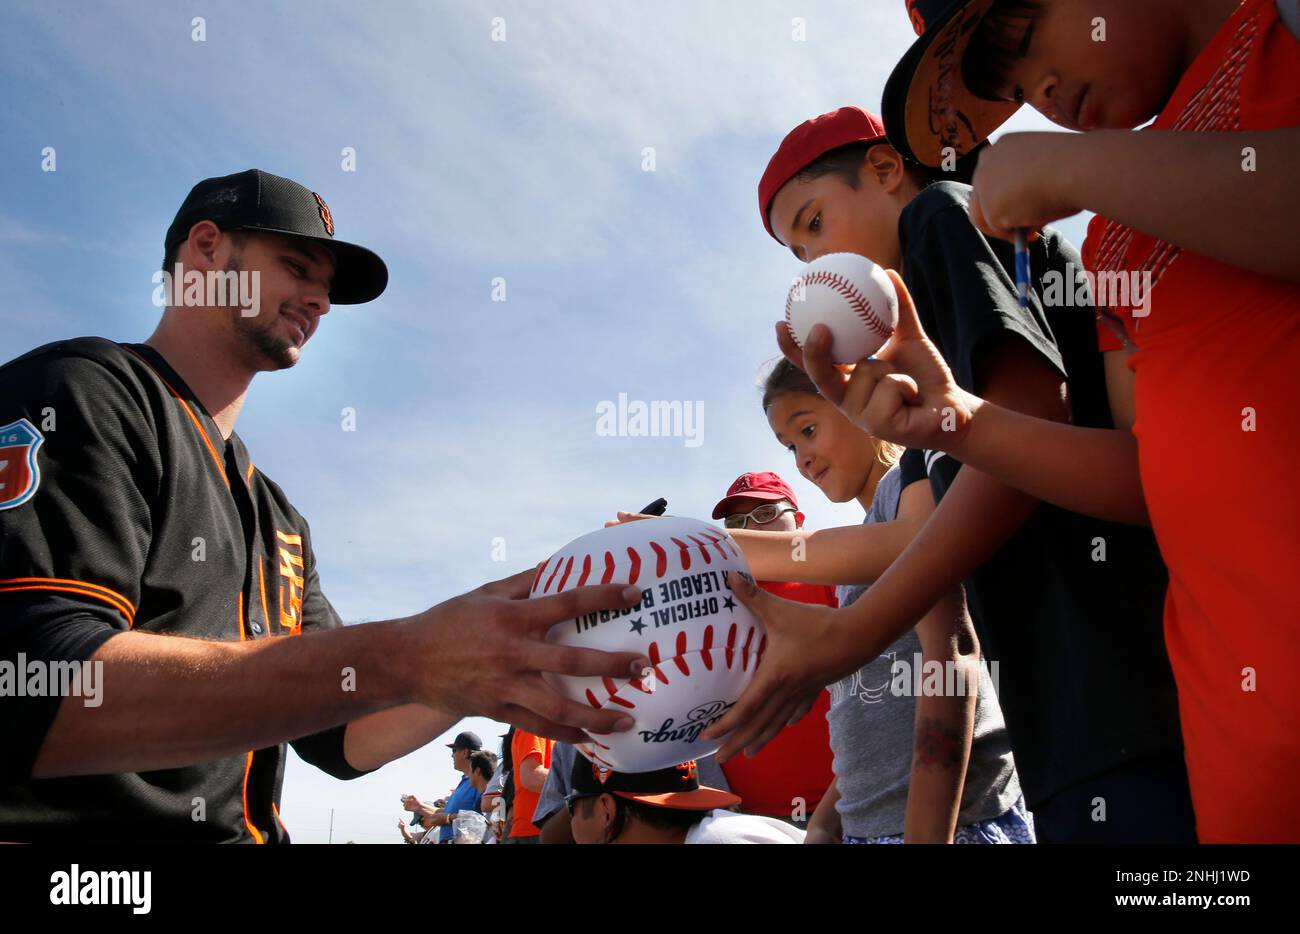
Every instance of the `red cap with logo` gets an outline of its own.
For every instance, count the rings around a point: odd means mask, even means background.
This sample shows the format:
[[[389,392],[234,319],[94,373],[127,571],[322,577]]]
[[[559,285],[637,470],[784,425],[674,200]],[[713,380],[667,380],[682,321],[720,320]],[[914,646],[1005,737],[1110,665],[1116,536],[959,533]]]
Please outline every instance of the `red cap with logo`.
[[[770,161],[759,183],[758,194],[760,211],[765,229],[776,239],[769,217],[772,201],[783,186],[799,172],[830,151],[849,144],[866,142],[871,143],[885,141],[886,135],[883,121],[875,115],[854,106],[845,106],[805,121],[787,135]]]
[[[713,519],[722,519],[728,512],[729,504],[738,499],[747,499],[773,502],[787,499],[797,510],[798,504],[793,490],[778,474],[771,472],[752,472],[743,474],[730,486],[725,497],[715,507],[712,514]]]

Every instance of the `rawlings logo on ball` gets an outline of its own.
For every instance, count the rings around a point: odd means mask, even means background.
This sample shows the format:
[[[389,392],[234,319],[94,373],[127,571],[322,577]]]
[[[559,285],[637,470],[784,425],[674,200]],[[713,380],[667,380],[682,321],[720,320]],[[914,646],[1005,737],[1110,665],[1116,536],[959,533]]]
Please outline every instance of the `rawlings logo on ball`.
[[[593,762],[624,772],[651,771],[710,754],[720,748],[722,740],[702,741],[698,735],[733,705],[750,681],[767,643],[761,622],[730,592],[726,576],[731,569],[750,576],[742,554],[729,536],[707,523],[679,517],[631,522],[590,533],[557,552],[537,571],[531,594],[536,598],[595,583],[626,582],[642,589],[642,600],[632,608],[587,614],[552,627],[547,641],[568,646],[644,653],[652,665],[640,678],[623,679],[545,675],[565,697],[599,708],[616,708],[632,716],[636,726],[626,733],[592,736],[577,748]]]
[[[796,343],[802,348],[815,324],[823,324],[830,330],[832,338],[831,361],[840,364],[852,364],[877,352],[891,336],[898,320],[898,299],[892,283],[882,268],[865,257],[851,253],[832,253],[814,260],[794,282],[787,296],[785,317]]]

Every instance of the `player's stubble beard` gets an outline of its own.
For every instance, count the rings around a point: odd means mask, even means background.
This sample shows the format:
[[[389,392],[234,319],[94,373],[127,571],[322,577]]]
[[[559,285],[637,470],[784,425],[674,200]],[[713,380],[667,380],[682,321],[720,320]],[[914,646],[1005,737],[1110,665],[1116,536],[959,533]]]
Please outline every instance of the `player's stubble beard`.
[[[243,315],[243,309],[237,306],[232,309],[234,328],[242,349],[248,353],[253,369],[258,371],[279,370],[293,367],[300,359],[300,348],[289,339],[277,333],[282,309],[291,303],[287,302],[276,308],[273,314],[267,314],[264,308],[260,314],[252,316]],[[242,262],[243,250],[231,254],[223,271],[239,273],[243,270]],[[301,312],[309,322],[312,317],[305,312]]]

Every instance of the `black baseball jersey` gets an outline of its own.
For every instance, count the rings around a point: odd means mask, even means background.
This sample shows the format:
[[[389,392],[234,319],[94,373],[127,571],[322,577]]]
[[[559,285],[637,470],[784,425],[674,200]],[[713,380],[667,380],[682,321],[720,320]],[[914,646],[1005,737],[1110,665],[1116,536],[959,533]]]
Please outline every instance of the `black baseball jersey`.
[[[1174,683],[1163,640],[1162,615],[1167,575],[1151,530],[1095,519],[1043,503],[1006,543],[965,582],[969,606],[986,657],[999,662],[999,696],[1025,795],[1031,809],[1054,793],[1101,772],[1145,757],[1182,751]],[[1014,249],[1009,243],[986,239],[969,221],[969,186],[943,181],[924,189],[901,213],[900,232],[905,280],[925,332],[938,347],[962,389],[980,394],[979,356],[993,339],[1014,334],[1068,381],[1075,425],[1112,428],[1092,306],[1073,307],[1043,302],[1055,278],[1056,294],[1090,294],[1079,282],[1084,270],[1076,250],[1050,227],[1031,247],[1032,282],[1028,308],[1020,308],[1014,282]],[[938,502],[953,483],[962,464],[943,452],[925,451],[923,459],[904,456],[904,482],[911,482],[923,468]]]
[[[149,347],[82,337],[41,347],[0,367],[0,673],[8,662],[16,672],[40,662],[86,661],[106,639],[127,630],[229,641],[282,638],[343,625],[320,588],[307,524],[276,485],[255,468],[237,434],[226,440],[200,402],[162,356]],[[85,703],[86,697],[42,695],[39,682],[23,683],[34,690],[0,690],[0,840],[77,840],[223,842],[289,842],[277,812],[287,751],[283,745],[189,767],[139,773],[31,780],[31,768],[60,703]],[[343,756],[343,725],[291,742],[302,758],[340,779],[359,776]]]

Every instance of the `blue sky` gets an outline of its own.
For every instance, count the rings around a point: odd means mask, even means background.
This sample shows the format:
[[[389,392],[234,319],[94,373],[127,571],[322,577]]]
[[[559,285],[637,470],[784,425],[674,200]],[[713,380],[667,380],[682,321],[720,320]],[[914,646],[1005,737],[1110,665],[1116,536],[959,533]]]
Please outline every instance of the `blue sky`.
[[[390,264],[391,287],[376,303],[332,309],[295,369],[257,378],[237,427],[259,467],[281,484],[311,523],[325,592],[349,623],[405,616],[534,563],[613,514],[665,495],[674,514],[706,517],[731,480],[746,470],[779,470],[795,487],[811,527],[860,522],[857,506],[827,504],[768,433],[758,402],[757,378],[777,353],[771,331],[798,263],[763,232],[756,209],[756,182],[779,139],[799,121],[846,103],[877,110],[885,76],[913,39],[901,0],[722,0],[683,2],[229,3],[6,4],[0,12],[0,68],[5,88],[0,149],[0,358],[51,340],[85,334],[142,341],[160,314],[150,301],[164,230],[195,180],[255,167],[300,180],[328,200],[341,238],[371,246]],[[398,794],[438,797],[456,781],[445,747],[435,744],[356,782],[341,784],[294,759],[288,768],[282,813],[297,841],[324,841],[330,808],[335,808],[335,840],[397,841]],[[702,444],[688,447],[682,438],[598,437],[596,406],[619,397],[704,403]],[[500,726],[475,719],[465,725],[494,742]],[[1021,114],[1011,129],[1048,129],[1037,115]],[[55,148],[57,171],[40,171],[44,147]],[[193,17],[205,18],[206,42],[192,41]],[[356,432],[340,429],[344,408],[356,409]],[[1080,244],[1082,218],[1058,226]],[[344,147],[356,150],[356,172],[342,171]],[[492,42],[493,17],[505,19],[505,42]],[[495,278],[505,279],[506,301],[491,300]],[[806,41],[793,41],[794,18],[805,20]],[[493,540],[504,539],[506,561],[493,561]],[[654,147],[655,171],[642,170],[645,148]]]

